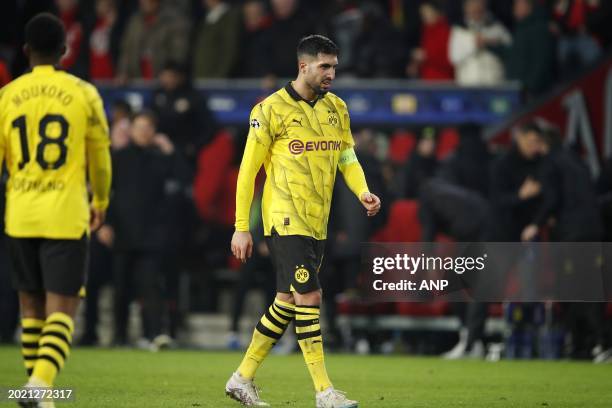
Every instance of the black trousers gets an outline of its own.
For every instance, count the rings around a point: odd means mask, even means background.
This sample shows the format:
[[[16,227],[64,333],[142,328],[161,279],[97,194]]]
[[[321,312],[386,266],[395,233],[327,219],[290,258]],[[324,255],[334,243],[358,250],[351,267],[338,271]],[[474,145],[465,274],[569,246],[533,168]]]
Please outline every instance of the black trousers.
[[[164,295],[163,253],[154,251],[116,251],[114,255],[113,270],[113,280],[115,293],[114,300],[115,330],[115,343],[122,344],[126,343],[130,300],[136,297],[140,299],[142,309],[143,331],[146,338],[151,340],[161,333],[164,308]]]

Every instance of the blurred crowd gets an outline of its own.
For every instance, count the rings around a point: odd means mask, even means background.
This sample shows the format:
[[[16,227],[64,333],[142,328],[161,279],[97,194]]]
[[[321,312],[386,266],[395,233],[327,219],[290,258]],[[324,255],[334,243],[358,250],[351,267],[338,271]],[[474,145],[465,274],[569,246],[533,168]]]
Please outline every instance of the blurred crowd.
[[[505,80],[516,80],[522,83],[527,95],[537,95],[549,89],[556,79],[570,77],[596,61],[611,45],[611,35],[606,23],[612,16],[611,2],[596,0],[468,0],[464,1],[424,0],[308,0],[230,0],[25,0],[7,2],[0,23],[3,28],[0,45],[0,83],[24,70],[26,62],[19,50],[25,21],[36,12],[47,10],[56,12],[66,25],[68,33],[68,51],[61,63],[64,69],[84,78],[96,81],[110,80],[122,83],[134,79],[154,80],[169,61],[188,67],[188,75],[195,79],[224,78],[287,78],[295,75],[295,47],[301,37],[314,32],[325,34],[337,42],[341,50],[340,76],[367,78],[412,78],[426,80],[454,80],[463,85],[493,85]]]
[[[262,234],[258,193],[255,198],[251,218],[256,247],[252,261],[241,267],[228,251],[234,220],[236,180],[246,129],[225,129],[217,125],[202,93],[194,88],[194,79],[225,78],[288,78],[295,75],[295,46],[300,37],[313,32],[326,33],[341,47],[339,76],[457,81],[460,85],[495,85],[507,80],[519,80],[528,99],[548,91],[558,78],[572,78],[595,63],[610,47],[611,37],[605,22],[612,20],[612,2],[595,0],[499,0],[431,1],[397,0],[379,1],[269,0],[224,1],[154,0],[41,0],[16,2],[0,18],[0,84],[25,69],[25,61],[19,50],[25,20],[40,10],[56,10],[68,28],[68,51],[61,63],[65,69],[90,80],[126,84],[135,79],[155,80],[152,103],[136,113],[126,101],[113,101],[110,116],[113,163],[113,194],[107,222],[93,237],[82,344],[98,344],[98,294],[108,284],[114,288],[114,345],[128,344],[128,305],[136,298],[141,304],[143,347],[158,347],[177,335],[189,311],[217,312],[222,289],[232,289],[230,347],[239,347],[239,327],[247,291],[261,287],[268,299],[273,297],[274,278]],[[549,123],[533,122],[519,126],[510,147],[488,145],[478,124],[456,127],[417,127],[398,129],[353,129],[357,152],[371,190],[383,198],[382,214],[370,219],[340,177],[336,186],[327,242],[326,274],[322,275],[330,346],[344,342],[337,324],[337,300],[356,288],[361,241],[411,242],[450,239],[457,241],[607,241],[612,239],[612,161],[606,162],[598,179],[594,180],[577,152],[561,143],[560,135]],[[565,330],[574,338],[569,355],[583,357],[598,345],[601,352],[612,347],[602,305],[571,305],[561,313]],[[465,330],[461,353],[471,352],[482,340],[486,306],[475,304],[460,312]],[[0,274],[0,315],[15,317],[1,320],[0,340],[11,341],[16,323],[16,299],[10,292],[6,274]],[[3,250],[0,244],[0,270],[5,270]],[[522,331],[524,320],[508,322]]]

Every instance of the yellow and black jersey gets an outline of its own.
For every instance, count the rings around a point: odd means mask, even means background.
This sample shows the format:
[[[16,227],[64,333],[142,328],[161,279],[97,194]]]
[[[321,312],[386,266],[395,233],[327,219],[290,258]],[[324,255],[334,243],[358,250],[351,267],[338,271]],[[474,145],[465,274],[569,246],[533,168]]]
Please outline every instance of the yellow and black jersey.
[[[4,158],[9,174],[6,195],[6,210],[5,221],[7,235],[14,237],[35,237],[55,239],[80,239],[88,228],[90,209],[87,187],[87,166],[93,194],[92,206],[104,210],[108,205],[111,171],[108,126],[100,96],[94,86],[69,74],[46,65],[36,67],[30,72],[21,76],[0,90],[0,169]]]
[[[359,197],[368,190],[364,175],[353,150],[354,145],[347,106],[339,97],[331,93],[322,94],[313,102],[306,101],[289,85],[271,95],[253,108],[250,118],[249,132],[240,170],[237,189],[236,231],[248,231],[249,221],[249,209],[252,201],[254,181],[257,173],[263,163],[267,176],[263,191],[262,210],[265,236],[270,235],[273,227],[280,235],[302,235],[321,240],[326,238],[329,213],[337,167],[341,170],[349,187]]]

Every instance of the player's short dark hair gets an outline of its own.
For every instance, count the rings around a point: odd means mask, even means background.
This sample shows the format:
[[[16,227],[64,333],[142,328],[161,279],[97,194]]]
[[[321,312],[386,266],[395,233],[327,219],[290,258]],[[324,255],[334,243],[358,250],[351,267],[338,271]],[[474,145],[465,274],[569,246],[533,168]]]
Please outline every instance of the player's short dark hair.
[[[320,53],[328,55],[333,55],[337,56],[339,54],[339,50],[336,44],[328,38],[322,35],[314,34],[302,38],[299,42],[297,48],[297,54],[298,58],[303,55],[307,55],[315,57]]]
[[[63,51],[65,45],[66,37],[65,29],[63,24],[59,18],[50,13],[40,13],[30,19],[25,28],[25,42],[33,52],[44,57],[60,57]]]

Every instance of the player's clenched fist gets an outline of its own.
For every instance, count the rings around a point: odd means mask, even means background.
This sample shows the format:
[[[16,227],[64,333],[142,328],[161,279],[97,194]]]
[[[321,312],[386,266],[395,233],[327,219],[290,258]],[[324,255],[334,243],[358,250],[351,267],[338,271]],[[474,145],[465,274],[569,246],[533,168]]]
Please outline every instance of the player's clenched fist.
[[[251,257],[253,249],[253,242],[252,237],[250,232],[246,231],[235,231],[232,238],[231,245],[231,249],[234,256],[242,262],[246,262],[247,258]]]
[[[370,193],[363,193],[360,198],[360,200],[364,207],[366,208],[368,216],[373,216],[377,214],[380,210],[381,206],[381,201],[379,197],[374,194]]]

